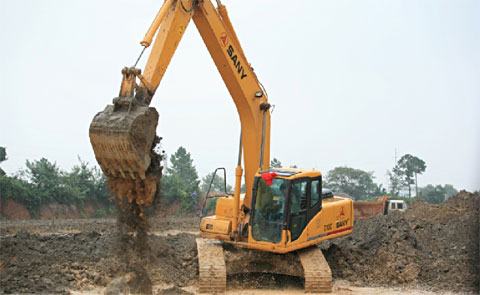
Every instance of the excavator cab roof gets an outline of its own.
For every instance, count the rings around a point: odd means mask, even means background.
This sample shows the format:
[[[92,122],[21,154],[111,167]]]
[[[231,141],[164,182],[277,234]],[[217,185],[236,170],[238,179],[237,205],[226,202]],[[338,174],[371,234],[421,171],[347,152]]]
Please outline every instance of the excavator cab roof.
[[[322,175],[320,171],[312,170],[307,170],[295,168],[271,168],[266,170],[260,171],[259,172],[257,176],[262,176],[260,175],[267,173],[271,173],[269,174],[275,173],[275,177],[277,177],[289,179],[293,179],[307,177],[314,178],[312,177],[317,177]]]

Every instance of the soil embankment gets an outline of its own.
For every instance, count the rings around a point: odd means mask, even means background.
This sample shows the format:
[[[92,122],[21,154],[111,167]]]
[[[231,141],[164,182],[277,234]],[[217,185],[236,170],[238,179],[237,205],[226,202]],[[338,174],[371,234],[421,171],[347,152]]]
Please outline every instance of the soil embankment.
[[[10,199],[3,200],[0,195],[0,217],[3,217],[9,220],[28,220],[33,218],[42,220],[63,219],[74,219],[106,216],[109,209],[108,205],[101,203],[92,201],[88,201],[82,204],[60,204],[56,202],[50,202],[39,206],[37,210],[29,210],[23,203]]]
[[[367,220],[360,220],[356,221],[353,234],[349,236],[321,245],[332,269],[335,278],[344,279],[364,285],[381,285],[386,286],[412,284],[420,284],[439,290],[455,290],[478,291],[480,282],[479,235],[480,196],[463,191],[442,204],[433,205],[419,199],[412,204],[406,214],[398,213],[387,215],[378,215]]]

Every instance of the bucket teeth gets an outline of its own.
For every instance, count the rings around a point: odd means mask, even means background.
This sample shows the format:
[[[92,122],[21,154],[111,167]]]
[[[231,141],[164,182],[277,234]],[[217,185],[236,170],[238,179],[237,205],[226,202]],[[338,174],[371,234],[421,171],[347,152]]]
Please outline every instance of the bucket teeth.
[[[102,170],[108,178],[109,188],[120,198],[127,198],[130,203],[135,199],[137,204],[150,205],[156,190],[156,184],[160,177],[160,169],[153,173],[151,166],[160,167],[160,163],[151,163],[161,158],[152,151],[159,116],[155,108],[146,106],[120,106],[109,105],[94,117],[89,129],[90,140],[97,160]]]

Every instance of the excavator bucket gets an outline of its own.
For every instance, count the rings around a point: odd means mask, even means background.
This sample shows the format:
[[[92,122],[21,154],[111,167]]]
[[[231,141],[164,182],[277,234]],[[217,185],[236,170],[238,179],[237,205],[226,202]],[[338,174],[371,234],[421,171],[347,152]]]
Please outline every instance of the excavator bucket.
[[[160,156],[153,151],[154,146],[159,142],[159,138],[155,134],[159,116],[155,108],[136,104],[134,98],[130,99],[130,103],[119,103],[117,98],[114,105],[109,105],[94,117],[89,130],[90,140],[97,160],[102,170],[107,177],[110,190],[114,192],[118,198],[122,199],[126,197],[130,203],[135,200],[137,204],[147,206],[151,205],[158,181],[161,176]]]

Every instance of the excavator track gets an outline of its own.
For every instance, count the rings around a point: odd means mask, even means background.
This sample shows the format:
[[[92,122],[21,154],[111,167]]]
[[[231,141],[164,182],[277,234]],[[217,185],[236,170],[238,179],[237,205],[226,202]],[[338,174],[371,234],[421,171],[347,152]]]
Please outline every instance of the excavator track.
[[[196,240],[198,253],[199,271],[199,293],[226,293],[226,266],[224,257],[222,244],[220,241],[211,239],[197,238]]]
[[[238,248],[225,248],[221,241],[211,239],[199,238],[196,240],[198,253],[199,271],[199,293],[226,293],[226,283],[227,274],[250,273],[273,273],[304,277],[305,281],[305,293],[332,293],[332,279],[331,270],[320,248],[315,246],[287,254],[277,254],[261,251]]]
[[[301,250],[297,252],[299,256],[302,266],[304,270],[305,286],[305,293],[332,293],[332,279],[331,270],[320,248],[316,246]]]

